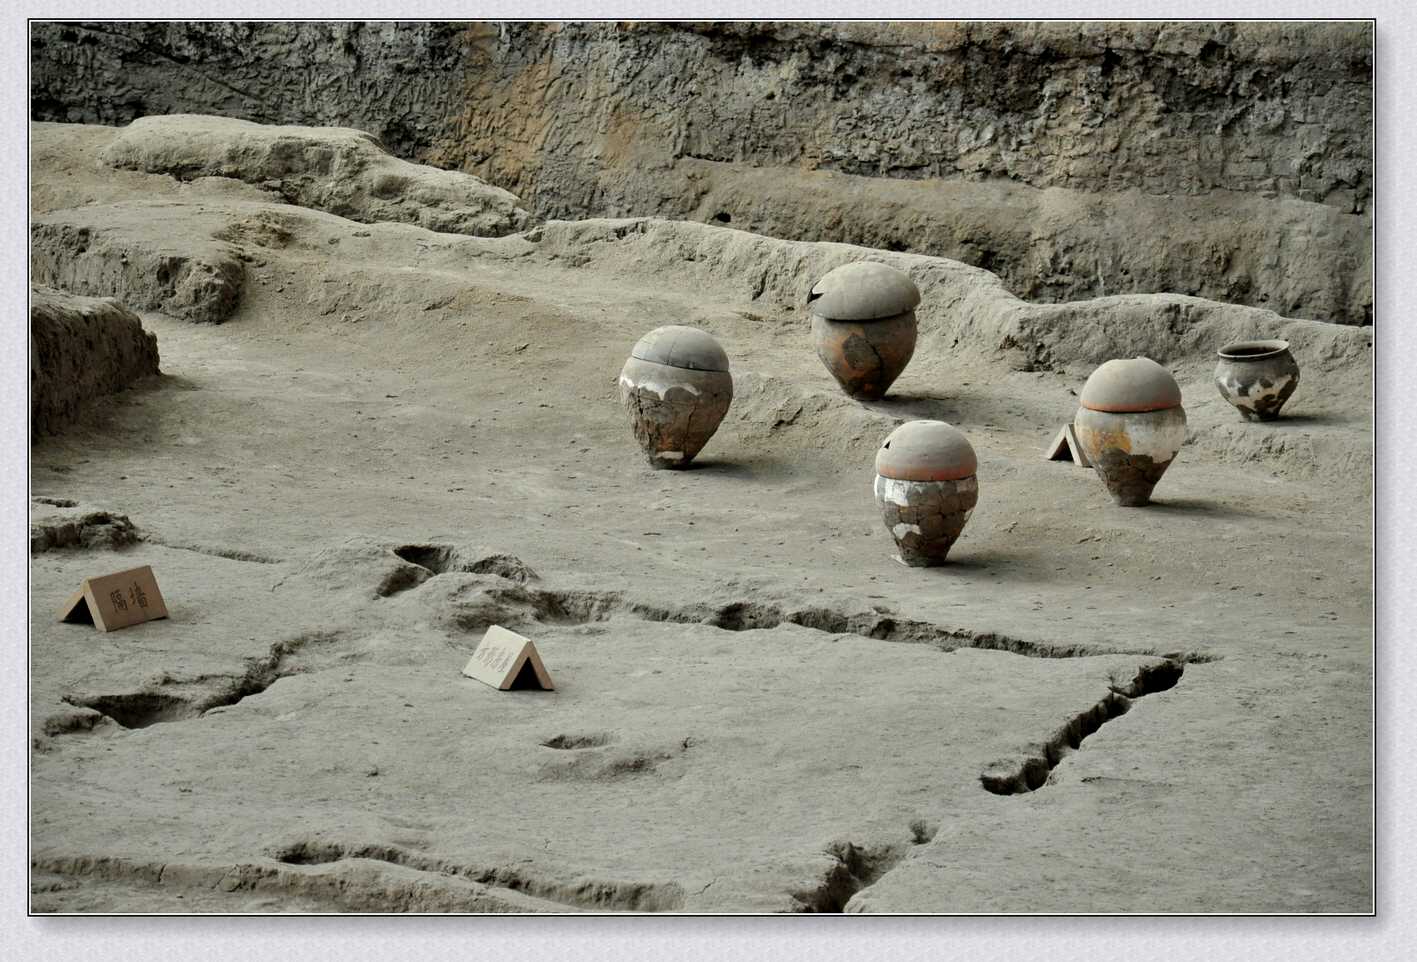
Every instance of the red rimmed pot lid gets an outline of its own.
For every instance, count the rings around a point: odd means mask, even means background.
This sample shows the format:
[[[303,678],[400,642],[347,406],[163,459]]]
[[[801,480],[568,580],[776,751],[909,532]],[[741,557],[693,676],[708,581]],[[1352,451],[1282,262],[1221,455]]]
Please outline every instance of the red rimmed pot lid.
[[[730,368],[727,354],[715,339],[706,332],[690,326],[669,325],[657,328],[644,335],[635,345],[631,353],[632,357],[673,367],[692,370],[729,372]]]
[[[806,305],[811,313],[830,320],[861,321],[894,317],[914,309],[921,300],[919,289],[906,273],[883,263],[871,261],[859,261],[840,266],[824,275],[812,289]]]
[[[1106,362],[1097,368],[1088,379],[1080,396],[1080,403],[1085,408],[1098,411],[1119,413],[1163,410],[1180,406],[1182,402],[1181,391],[1174,377],[1161,365],[1145,356],[1128,359],[1115,359]]]
[[[917,420],[900,425],[885,438],[875,458],[876,473],[882,477],[910,481],[935,481],[958,480],[974,476],[977,472],[977,456],[964,433],[944,421]]]

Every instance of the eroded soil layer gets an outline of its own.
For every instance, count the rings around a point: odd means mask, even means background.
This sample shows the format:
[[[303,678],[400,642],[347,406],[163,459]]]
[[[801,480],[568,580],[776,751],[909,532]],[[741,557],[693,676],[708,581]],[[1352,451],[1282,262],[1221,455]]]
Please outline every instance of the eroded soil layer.
[[[39,286],[30,293],[30,425],[33,438],[61,432],[93,408],[94,402],[159,372],[159,353],[156,336],[144,329],[140,318],[122,305],[111,300],[76,296]]]
[[[339,125],[371,131],[396,156],[474,175],[517,196],[535,216],[558,218],[657,216],[731,225],[777,237],[833,241],[954,258],[997,273],[1012,292],[1034,301],[1069,301],[1118,293],[1175,292],[1276,309],[1282,315],[1371,324],[1373,25],[1360,22],[517,23],[67,22],[32,26],[32,118],[41,121],[123,124],[148,115],[205,112],[267,123]]]

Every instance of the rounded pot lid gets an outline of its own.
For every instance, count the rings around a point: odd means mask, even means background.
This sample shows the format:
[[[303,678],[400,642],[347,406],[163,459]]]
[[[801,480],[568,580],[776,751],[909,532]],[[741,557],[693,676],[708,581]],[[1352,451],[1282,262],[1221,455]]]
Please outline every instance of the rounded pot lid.
[[[1084,408],[1106,412],[1146,412],[1172,408],[1182,405],[1182,394],[1174,377],[1161,365],[1146,357],[1109,360],[1097,368],[1088,379],[1080,396],[1080,403]]]
[[[657,328],[644,335],[635,345],[631,353],[632,357],[683,369],[726,372],[730,370],[729,361],[725,351],[711,335],[697,328],[677,325],[670,325]]]
[[[883,263],[868,261],[859,261],[840,266],[827,273],[812,289],[807,306],[812,313],[831,320],[862,321],[896,316],[911,310],[919,304],[921,297],[918,288],[906,273]]]
[[[1236,342],[1226,345],[1217,352],[1219,357],[1228,360],[1249,361],[1258,360],[1275,356],[1289,349],[1290,345],[1287,341],[1277,339]]]
[[[946,422],[930,420],[914,420],[900,425],[885,438],[875,460],[876,474],[886,478],[914,481],[933,481],[958,480],[974,476],[977,471],[977,457],[965,434]]]

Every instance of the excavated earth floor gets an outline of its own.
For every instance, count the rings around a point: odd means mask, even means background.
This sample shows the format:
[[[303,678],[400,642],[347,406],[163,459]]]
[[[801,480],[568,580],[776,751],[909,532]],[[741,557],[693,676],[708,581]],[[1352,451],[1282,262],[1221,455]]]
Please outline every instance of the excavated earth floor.
[[[492,241],[354,221],[282,204],[260,186],[106,170],[93,157],[111,130],[36,125],[33,215],[89,224],[110,294],[133,301],[151,279],[123,274],[154,241],[150,204],[162,204],[162,244],[207,256],[216,235],[243,274],[238,306],[219,326],[146,311],[163,370],[32,449],[31,685],[32,905],[36,911],[368,911],[1357,912],[1371,908],[1371,334],[1184,299],[1180,315],[1143,296],[1082,303],[1029,325],[1023,302],[969,300],[998,287],[989,274],[936,259],[762,239],[726,228],[635,221],[563,223]],[[1168,337],[1192,435],[1146,509],[1117,508],[1092,471],[1041,457],[1097,359]],[[885,401],[861,406],[842,396],[811,350],[808,320],[792,301],[827,263],[874,255],[949,278],[925,289],[920,350]],[[640,334],[667,322],[702,326],[721,339],[736,373],[735,406],[692,470],[658,473],[645,464],[616,400],[616,374]],[[945,567],[900,566],[871,494],[873,450],[893,425],[913,416],[945,419],[967,431],[979,455],[980,504]],[[1304,379],[1278,423],[1244,424],[1209,382],[1216,333],[1284,334],[1296,342]],[[54,617],[83,577],[151,564],[172,617],[107,634]],[[490,623],[532,636],[557,684],[555,692],[497,692],[459,673]],[[1021,364],[1015,346],[1035,331],[1042,348]],[[948,293],[960,316],[929,313]]]

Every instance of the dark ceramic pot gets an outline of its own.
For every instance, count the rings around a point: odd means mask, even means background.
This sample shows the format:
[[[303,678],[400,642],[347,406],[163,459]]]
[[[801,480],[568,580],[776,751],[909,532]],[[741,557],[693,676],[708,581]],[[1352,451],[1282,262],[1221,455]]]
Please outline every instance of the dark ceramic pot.
[[[1109,360],[1092,373],[1080,397],[1081,405],[1074,419],[1075,432],[1089,461],[1117,503],[1123,506],[1148,505],[1152,491],[1174,459],[1186,438],[1186,419],[1179,387],[1167,369],[1146,358]]]
[[[833,269],[814,286],[807,305],[811,313],[813,342],[819,357],[847,395],[859,400],[879,400],[906,367],[914,352],[918,329],[914,309],[920,300],[919,290],[907,274],[879,262],[856,262]]]
[[[619,377],[619,399],[628,412],[634,435],[654,468],[686,468],[714,434],[730,406],[733,395],[733,382],[726,353],[710,335],[693,327],[669,326],[653,330],[636,344]]]
[[[943,421],[909,421],[896,429],[884,441],[877,454],[874,492],[886,526],[898,547],[898,560],[909,566],[930,566],[943,564],[976,505],[978,496],[976,455],[964,434]]]
[[[1213,379],[1222,396],[1247,420],[1270,421],[1278,418],[1280,409],[1293,393],[1299,381],[1300,370],[1290,351],[1288,342],[1281,340],[1259,340],[1229,344],[1217,351],[1219,359]]]

